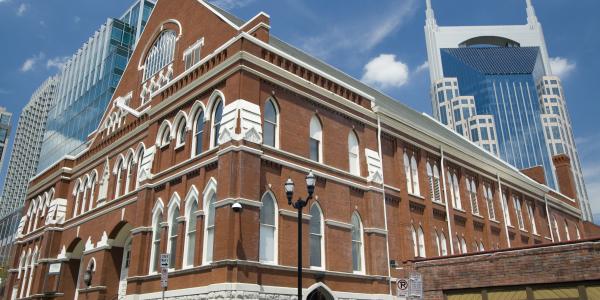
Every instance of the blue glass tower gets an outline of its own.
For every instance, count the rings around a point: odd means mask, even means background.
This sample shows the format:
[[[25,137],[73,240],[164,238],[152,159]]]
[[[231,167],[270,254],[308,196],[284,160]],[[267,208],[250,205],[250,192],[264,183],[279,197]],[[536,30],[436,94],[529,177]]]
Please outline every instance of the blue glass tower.
[[[96,129],[122,75],[136,43],[144,28],[156,1],[142,0],[137,0],[125,13],[120,19],[109,19],[68,62],[62,71],[54,104],[49,113],[37,171],[38,173],[52,165],[66,155],[75,155],[82,151],[87,145],[88,136]]]
[[[466,47],[462,48],[444,48],[440,49],[444,77],[452,77],[458,79],[461,94],[474,96],[477,114],[493,115],[495,122],[499,151],[499,157],[521,170],[536,166],[543,166],[546,174],[546,183],[551,187],[555,187],[553,167],[544,135],[544,128],[540,116],[542,112],[538,102],[539,96],[536,88],[536,84],[544,74],[544,70],[539,47]]]

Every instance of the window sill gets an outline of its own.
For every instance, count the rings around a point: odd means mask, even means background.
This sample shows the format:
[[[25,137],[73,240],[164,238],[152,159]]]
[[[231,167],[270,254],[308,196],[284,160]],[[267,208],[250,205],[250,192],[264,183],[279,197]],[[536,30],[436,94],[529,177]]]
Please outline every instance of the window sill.
[[[523,229],[519,229],[520,232],[528,234],[529,232],[527,230]]]
[[[489,221],[493,223],[496,223],[498,226],[500,223],[501,222],[495,219],[490,219]]]
[[[408,195],[410,196],[424,200],[426,199],[422,196],[417,194],[410,193],[409,191]]]
[[[181,143],[181,144],[176,145],[175,150],[177,150],[182,149],[185,145],[185,143]]]
[[[462,209],[458,208],[453,208],[454,210],[462,213],[466,213],[466,211]]]
[[[159,145],[159,149],[163,150],[169,147],[170,145],[170,143],[166,143],[168,144]]]

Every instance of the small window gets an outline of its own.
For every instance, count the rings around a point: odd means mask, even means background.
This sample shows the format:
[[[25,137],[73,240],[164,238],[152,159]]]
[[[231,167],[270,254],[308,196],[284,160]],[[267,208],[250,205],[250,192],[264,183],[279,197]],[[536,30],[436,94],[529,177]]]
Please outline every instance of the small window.
[[[212,143],[212,147],[217,147],[219,144],[219,137],[220,131],[223,112],[223,103],[221,99],[218,99],[216,105],[214,109],[212,118],[213,122],[212,131],[213,140]]]
[[[262,206],[260,212],[260,245],[259,254],[261,262],[274,264],[276,263],[277,243],[277,212],[275,200],[270,193],[265,193],[262,200]]]
[[[177,125],[176,148],[177,147],[185,145],[186,133],[187,128],[186,127],[186,120],[183,118],[182,117]]]
[[[310,134],[309,141],[310,155],[310,159],[317,162],[322,162],[322,127],[321,123],[317,117],[318,116],[313,116],[310,121]]]
[[[178,223],[177,219],[180,214],[179,206],[177,204],[172,207],[168,224],[169,224],[168,252],[170,255],[170,268],[175,269],[176,264],[178,232]],[[170,200],[174,202],[174,199]]]
[[[363,229],[361,220],[357,213],[354,213],[352,216],[351,222],[352,228],[351,226],[352,245],[353,271],[362,273],[364,270],[364,259],[363,236]]]
[[[519,229],[524,230],[525,230],[523,217],[522,210],[521,201],[519,198],[515,197],[513,197],[514,204],[517,217],[518,225]]]
[[[264,144],[273,147],[277,147],[278,123],[278,118],[279,118],[278,114],[277,109],[273,100],[269,99],[265,104],[264,115],[263,141]]]
[[[349,168],[350,173],[354,174],[355,175],[360,176],[359,147],[359,145],[358,140],[353,130],[349,134],[348,138]]]
[[[205,122],[204,117],[204,113],[203,111],[199,111],[195,120],[194,129],[194,136],[193,134],[194,142],[193,142],[195,149],[195,155],[199,155],[202,153],[203,149],[203,144],[204,124]]]
[[[309,228],[310,226],[310,266],[317,268],[324,268],[324,253],[323,230],[323,218],[321,210],[318,204],[315,203],[311,206],[310,213],[311,216]]]

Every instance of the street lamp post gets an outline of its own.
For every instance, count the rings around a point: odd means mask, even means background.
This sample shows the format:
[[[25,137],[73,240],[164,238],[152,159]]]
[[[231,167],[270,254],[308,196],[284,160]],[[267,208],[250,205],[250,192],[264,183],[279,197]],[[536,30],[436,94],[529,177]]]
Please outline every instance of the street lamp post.
[[[298,211],[297,221],[298,231],[298,249],[297,253],[298,257],[298,265],[297,269],[298,277],[298,300],[302,300],[302,212],[303,208],[307,206],[308,202],[312,199],[314,191],[315,186],[316,178],[311,170],[306,177],[306,183],[308,195],[305,200],[299,198],[294,202],[292,202],[293,195],[294,191],[294,184],[290,177],[284,185],[288,204],[294,208]]]

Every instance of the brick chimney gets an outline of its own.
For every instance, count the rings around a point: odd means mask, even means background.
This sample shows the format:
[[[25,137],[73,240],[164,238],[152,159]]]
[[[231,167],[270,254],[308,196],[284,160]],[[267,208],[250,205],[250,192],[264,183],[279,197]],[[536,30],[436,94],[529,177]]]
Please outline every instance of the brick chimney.
[[[542,184],[546,185],[544,168],[541,166],[537,166],[530,168],[521,170],[521,172],[535,181],[541,184]]]
[[[571,162],[569,157],[565,154],[560,154],[553,157],[553,161],[556,171],[557,182],[560,193],[564,194],[564,195],[573,199],[576,199],[577,194],[576,193],[575,182],[574,177],[571,170]]]

